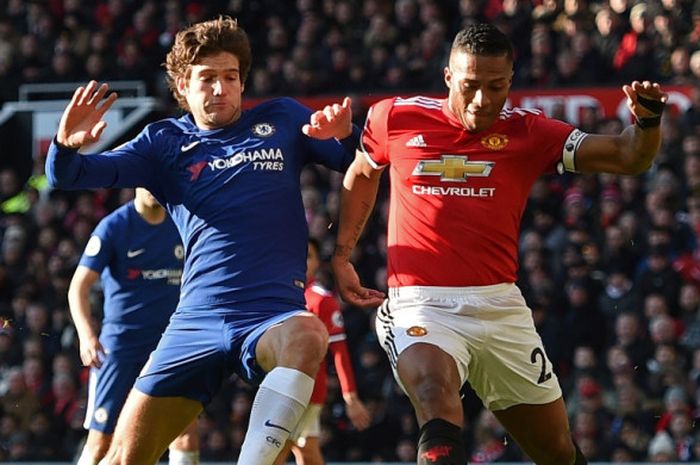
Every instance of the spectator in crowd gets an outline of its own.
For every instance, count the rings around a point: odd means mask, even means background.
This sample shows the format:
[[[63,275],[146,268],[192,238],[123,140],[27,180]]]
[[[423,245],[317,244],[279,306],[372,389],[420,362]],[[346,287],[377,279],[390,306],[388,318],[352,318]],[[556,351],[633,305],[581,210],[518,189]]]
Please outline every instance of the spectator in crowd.
[[[663,431],[656,434],[649,443],[647,459],[649,461],[657,463],[665,463],[677,461],[678,457],[675,450],[673,440],[667,432]]]
[[[7,392],[0,397],[0,406],[5,414],[10,415],[18,421],[18,427],[22,429],[27,429],[32,417],[40,408],[39,402],[35,394],[27,388],[22,369],[19,367],[14,367],[9,369],[5,375],[8,382],[8,387]]]

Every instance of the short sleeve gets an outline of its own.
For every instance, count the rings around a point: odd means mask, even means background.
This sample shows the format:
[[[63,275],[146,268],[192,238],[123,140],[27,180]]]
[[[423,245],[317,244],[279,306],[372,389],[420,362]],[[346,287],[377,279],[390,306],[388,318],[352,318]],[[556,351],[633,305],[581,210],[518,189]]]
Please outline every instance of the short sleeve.
[[[110,229],[108,220],[103,220],[96,227],[88,241],[80,260],[79,265],[84,266],[100,274],[104,268],[108,265],[114,252],[112,238],[112,231]]]
[[[576,134],[584,135],[570,124],[559,120],[548,118],[542,115],[531,118],[531,125],[530,129],[531,137],[536,141],[534,145],[540,148],[542,155],[545,159],[545,171],[550,173],[557,172],[561,174],[564,170],[569,171],[574,171],[575,159],[574,161],[575,148],[570,146],[569,136]],[[583,137],[575,138],[579,144]]]
[[[361,137],[360,150],[365,156],[369,163],[376,169],[380,168],[390,163],[389,154],[387,150],[388,130],[388,118],[394,103],[394,98],[382,100],[376,103],[369,109]]]

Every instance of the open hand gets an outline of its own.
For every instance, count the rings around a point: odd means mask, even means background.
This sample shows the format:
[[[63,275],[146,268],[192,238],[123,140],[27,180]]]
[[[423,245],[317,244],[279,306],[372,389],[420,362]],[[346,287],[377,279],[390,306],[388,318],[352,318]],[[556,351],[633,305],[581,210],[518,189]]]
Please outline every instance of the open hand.
[[[351,400],[346,399],[346,405],[345,407],[347,415],[354,427],[359,431],[363,431],[370,426],[372,418],[364,403],[355,396]]]
[[[382,304],[385,297],[385,293],[372,289],[363,287],[353,265],[344,258],[337,258],[332,261],[333,270],[339,292],[343,300],[348,303],[355,306],[364,308],[377,307]]]
[[[96,81],[90,81],[85,88],[79,87],[74,93],[62,116],[56,138],[58,143],[66,147],[77,149],[85,145],[91,144],[99,139],[107,124],[102,118],[105,113],[111,106],[117,97],[116,93],[112,93],[103,101],[109,87],[105,82],[98,87]]]
[[[334,137],[340,139],[348,137],[352,132],[352,120],[351,99],[345,96],[342,105],[336,104],[325,106],[323,110],[316,111],[311,115],[309,123],[305,124],[302,128],[302,132],[307,136],[322,140]]]

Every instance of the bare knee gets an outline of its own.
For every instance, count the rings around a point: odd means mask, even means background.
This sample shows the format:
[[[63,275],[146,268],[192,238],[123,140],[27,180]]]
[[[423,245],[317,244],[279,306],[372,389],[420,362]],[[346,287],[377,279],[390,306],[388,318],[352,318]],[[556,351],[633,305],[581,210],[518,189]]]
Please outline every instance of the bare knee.
[[[185,451],[197,451],[199,448],[199,443],[197,434],[184,433],[176,438],[169,446],[170,449]]]
[[[298,356],[311,362],[318,363],[325,357],[327,351],[329,334],[325,326],[317,317],[312,318],[304,318],[296,322],[295,326],[290,332],[289,336],[283,349],[283,355],[293,359],[298,352]]]
[[[316,316],[308,314],[292,317],[281,325],[268,330],[261,339],[256,350],[256,355],[259,365],[268,371],[275,366],[284,366],[300,370],[310,376],[314,377],[322,360],[325,356],[328,344],[328,332],[324,325]]]
[[[432,405],[436,406],[447,402],[454,394],[445,381],[439,377],[430,376],[430,373],[423,376],[413,377],[411,390],[416,400],[419,404],[428,406]]]
[[[400,379],[415,408],[419,423],[423,423],[434,418],[441,418],[456,424],[461,424],[463,419],[461,402],[459,397],[460,379],[454,359],[436,346],[425,344],[417,344],[410,347],[400,355],[397,368]]]
[[[180,435],[173,440],[169,447],[170,449],[186,451],[195,451],[199,450],[199,439],[197,423],[197,419],[195,419]]]
[[[458,389],[449,383],[442,374],[427,372],[411,376],[408,382],[402,380],[414,407],[420,425],[430,420],[437,418],[448,420],[455,424],[461,424],[463,420],[462,413],[462,406],[460,402]]]

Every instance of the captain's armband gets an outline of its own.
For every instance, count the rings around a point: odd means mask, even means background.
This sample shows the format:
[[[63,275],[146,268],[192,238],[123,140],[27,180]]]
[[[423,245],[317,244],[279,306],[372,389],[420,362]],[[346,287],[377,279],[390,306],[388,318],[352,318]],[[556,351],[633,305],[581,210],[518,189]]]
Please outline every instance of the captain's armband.
[[[557,166],[557,170],[561,175],[565,172],[576,172],[576,168],[575,161],[576,153],[581,143],[588,134],[578,129],[574,129],[569,135],[565,141],[562,153],[562,158]]]

